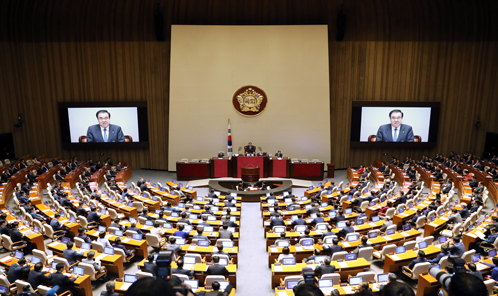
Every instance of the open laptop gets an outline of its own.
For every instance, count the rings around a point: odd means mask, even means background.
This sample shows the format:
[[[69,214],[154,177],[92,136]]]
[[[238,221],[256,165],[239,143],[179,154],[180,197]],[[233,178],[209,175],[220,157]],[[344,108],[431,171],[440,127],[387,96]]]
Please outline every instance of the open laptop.
[[[226,258],[219,258],[219,265],[222,266],[227,266],[228,264],[228,259]]]
[[[314,248],[314,240],[312,239],[305,239],[301,241],[301,246],[302,244],[303,249],[308,250],[313,250]]]
[[[386,232],[387,235],[391,235],[395,234],[395,229],[393,228],[389,229],[387,229]]]
[[[84,268],[82,267],[74,266],[73,269],[73,274],[79,275],[80,276],[84,276]]]
[[[282,260],[282,264],[285,265],[295,265],[296,263],[296,258],[292,257],[288,257],[290,258],[283,258]]]
[[[350,286],[355,286],[360,285],[363,281],[363,277],[361,276],[357,276],[355,277],[351,277],[349,278],[349,282]]]
[[[427,241],[423,241],[419,243],[418,246],[419,249],[424,249],[428,247],[428,245]]]
[[[314,263],[317,264],[323,263],[324,261],[327,257],[328,256],[315,256],[314,259]]]
[[[378,274],[377,277],[377,282],[383,284],[387,283],[389,280],[389,273],[386,273],[382,274]]]
[[[124,277],[124,282],[121,287],[120,289],[125,290],[127,290],[136,280],[137,282],[138,277],[135,275],[129,274],[125,274]]]
[[[109,255],[114,255],[114,249],[112,248],[105,247],[104,250],[104,254]]]
[[[324,295],[330,295],[333,289],[333,280],[331,279],[322,279],[318,280],[318,285],[319,289],[323,292]]]
[[[371,219],[372,222],[378,222],[380,219],[380,217],[378,216],[373,216]]]
[[[305,225],[296,225],[295,230],[297,232],[304,232],[307,228],[307,226]]]
[[[31,263],[34,264],[41,262],[41,258],[37,257],[38,256],[33,256],[31,260]]]
[[[341,229],[342,228],[346,227],[346,222],[344,221],[339,221],[341,222],[337,222],[337,228]]]
[[[19,251],[15,251],[14,258],[18,259],[18,260],[22,259],[24,255],[23,252]]]
[[[61,239],[61,243],[66,244],[70,241],[70,239],[66,237],[62,237]]]
[[[183,283],[187,285],[191,286],[193,292],[196,292],[197,291],[199,287],[199,283],[198,280],[184,280]]]
[[[85,250],[89,250],[91,249],[91,245],[88,243],[82,243],[81,245],[81,249]]]
[[[493,257],[497,255],[497,250],[495,249],[491,249],[488,254],[489,257]]]
[[[398,246],[400,247],[396,247],[396,254],[401,254],[406,252],[406,250],[405,246]]]
[[[358,240],[358,235],[354,234],[356,235],[349,235],[347,239],[348,242],[354,242]]]
[[[349,253],[351,254],[346,254],[345,257],[345,261],[352,261],[357,259],[357,254],[355,253]]]
[[[276,242],[277,247],[289,247],[290,244],[289,241],[285,240],[281,240]]]
[[[222,291],[226,290],[227,286],[230,284],[229,281],[218,281],[219,285],[220,283],[220,289],[218,290]]]
[[[348,208],[344,210],[344,213],[347,215],[352,213],[352,208]]]
[[[378,232],[369,232],[368,234],[368,238],[371,239],[376,238],[378,236]]]
[[[287,287],[285,288],[292,290],[294,287],[295,286],[298,284],[298,281],[287,281]]]
[[[481,258],[480,254],[476,254],[472,256],[472,262],[475,263],[479,262],[481,259]]]

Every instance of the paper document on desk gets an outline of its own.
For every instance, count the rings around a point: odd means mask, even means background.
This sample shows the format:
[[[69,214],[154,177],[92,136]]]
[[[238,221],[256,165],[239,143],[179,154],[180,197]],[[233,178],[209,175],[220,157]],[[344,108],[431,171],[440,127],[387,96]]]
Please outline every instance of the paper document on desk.
[[[296,247],[295,246],[296,251],[300,252],[303,251],[303,248],[300,246]]]
[[[342,287],[346,294],[353,294],[356,292],[349,286],[344,286],[346,287]]]
[[[338,264],[340,267],[341,268],[348,268],[349,267],[347,263],[345,262],[338,262]]]
[[[287,292],[281,291],[277,291],[277,296],[287,296],[288,295]]]
[[[107,254],[101,254],[96,257],[95,258],[96,261],[102,260],[103,258],[107,256]]]
[[[270,247],[270,251],[272,252],[276,252],[274,253],[278,252],[278,248],[272,247]]]
[[[60,224],[63,224],[69,221],[70,220],[65,219],[60,221],[59,220]]]
[[[388,236],[387,236],[383,237],[383,238],[389,241],[390,240],[392,240],[392,238]]]
[[[282,272],[283,270],[282,266],[274,266],[274,272]]]
[[[410,236],[411,235],[405,232],[403,232],[400,234],[406,237]]]
[[[188,248],[189,252],[190,251],[196,250],[196,245],[190,245]]]
[[[480,231],[476,231],[475,233],[480,239],[485,240],[485,235]]]
[[[350,244],[347,242],[342,242],[343,247],[350,247]]]
[[[373,227],[376,227],[377,225],[377,224],[373,222],[369,222],[368,224]]]
[[[105,239],[108,239],[114,235],[112,234],[107,234],[105,237]]]
[[[401,260],[401,258],[399,256],[395,255],[390,255],[390,256],[392,259],[398,261],[396,260]]]
[[[303,248],[306,250],[314,250],[314,246],[304,246]]]
[[[429,223],[429,225],[433,227],[438,227],[439,225],[433,222]]]
[[[491,268],[491,267],[481,263],[477,263],[476,266],[477,270],[482,270],[486,269]]]
[[[132,283],[128,283],[126,282],[122,284],[120,288],[122,290],[126,290],[130,287]]]

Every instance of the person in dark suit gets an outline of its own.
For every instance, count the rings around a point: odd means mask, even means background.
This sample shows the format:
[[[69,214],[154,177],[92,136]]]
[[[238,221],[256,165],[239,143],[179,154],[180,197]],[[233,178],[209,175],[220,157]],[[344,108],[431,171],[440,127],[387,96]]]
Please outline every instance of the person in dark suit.
[[[470,213],[469,214],[469,209],[467,208],[467,204],[462,202],[461,205],[462,206],[462,210],[460,211],[460,215],[462,219],[465,219],[469,217]]]
[[[451,254],[449,250],[449,246],[446,244],[441,245],[441,247],[442,251],[438,254],[436,258],[428,260],[430,263],[434,264],[438,264],[441,258],[448,256],[452,255]]]
[[[181,246],[176,244],[176,238],[172,236],[170,236],[168,242],[168,243],[163,246],[163,249],[170,251],[171,251],[177,258],[180,252],[181,252],[182,248]],[[199,231],[198,232],[199,234]],[[202,234],[202,231],[201,232]]]
[[[57,293],[59,295],[67,291],[71,291],[72,295],[76,295],[76,291],[73,291],[70,287],[70,286],[78,277],[78,275],[76,275],[71,279],[67,276],[62,273],[64,269],[64,264],[59,262],[56,266],[56,272],[51,275],[52,279],[52,283],[54,286],[57,285],[60,287]]]
[[[113,281],[108,281],[106,284],[106,291],[102,291],[100,295],[103,296],[120,296],[120,294],[115,292],[115,282]]]
[[[31,218],[39,220],[41,221],[45,221],[44,217],[36,212],[36,208],[34,207],[30,207],[29,214],[33,217]]]
[[[449,248],[450,253],[455,256],[462,257],[466,250],[465,247],[465,245],[461,242],[460,237],[454,237],[453,240],[453,245],[450,247]],[[449,245],[449,242],[448,243]]]
[[[214,281],[211,286],[211,288],[214,290],[205,293],[204,296],[216,296],[222,293],[222,295],[229,295],[232,288],[230,284],[226,287],[225,292],[220,292],[219,290],[221,286],[219,282],[218,281]]]
[[[219,229],[219,234],[218,238],[225,239],[233,239],[233,234],[232,232],[228,230],[228,226],[229,225],[225,224],[221,227],[224,229],[220,230]]]
[[[223,244],[221,241],[218,241],[215,248],[213,248],[213,252],[211,257],[216,256],[218,254],[227,255],[230,261],[231,259],[231,255],[223,250],[224,249]]]
[[[122,130],[120,126],[110,124],[110,120],[111,116],[107,110],[100,110],[95,114],[98,120],[98,124],[94,125],[88,127],[87,134],[87,142],[125,142],[125,138]]]
[[[315,268],[315,274],[317,275],[321,275],[325,274],[334,273],[336,270],[334,265],[330,265],[331,261],[332,260],[328,257],[326,258],[325,259],[323,265],[320,265]]]
[[[179,259],[177,262],[177,268],[173,268],[171,273],[174,275],[175,274],[180,274],[187,275],[191,280],[194,276],[193,275],[193,271],[188,269],[184,269],[183,267],[184,265],[184,263],[183,259]]]
[[[148,272],[152,274],[155,278],[157,275],[157,271],[158,267],[156,263],[154,263],[154,256],[153,254],[149,254],[147,258],[149,260],[144,262],[144,272]]]
[[[137,227],[136,226],[136,222],[131,222],[130,225],[131,223],[130,227],[127,228],[127,230],[129,230],[137,232],[137,234],[143,234],[143,232]]]
[[[283,153],[279,150],[275,155],[276,157],[281,158],[283,157]]]
[[[250,154],[255,153],[256,147],[251,144],[253,143],[249,142],[247,146],[245,146],[245,150],[246,154]]]
[[[333,240],[333,244],[332,246],[324,245],[323,248],[324,251],[328,251],[330,253],[330,257],[332,257],[332,256],[335,252],[339,252],[343,250],[342,245],[339,245],[339,240],[338,238],[334,238]]]
[[[51,275],[47,276],[46,276],[44,272],[41,271],[43,267],[43,263],[39,262],[35,264],[34,269],[30,271],[28,278],[28,281],[33,289],[37,289],[38,286],[42,284],[46,281],[51,279]]]
[[[63,256],[68,262],[71,265],[77,262],[77,257],[81,257],[85,254],[83,252],[79,252],[72,249],[74,245],[75,244],[71,241],[70,240],[67,244],[67,249],[64,249],[63,252]]]
[[[204,227],[199,225],[198,227],[197,225],[197,233],[193,235],[193,239],[205,240],[209,240],[208,237],[202,234],[203,232]]]
[[[60,214],[58,213],[57,212],[54,216],[54,218],[50,221],[50,225],[52,228],[54,232],[62,230],[66,235],[66,231],[62,229],[62,225],[59,223],[58,219],[60,218]]]
[[[212,199],[213,198],[218,198],[218,196],[214,193],[214,189],[210,189],[210,190],[207,197]]]
[[[129,250],[126,247],[121,241],[121,238],[117,237],[112,244],[111,244],[113,248],[117,248],[121,249],[125,253],[126,257],[128,257],[135,254],[135,249]]]
[[[20,280],[25,280],[25,278],[23,275],[24,273],[28,273],[30,269],[30,266],[26,264],[26,260],[23,256],[17,263],[12,264],[7,274],[7,279],[8,279],[10,283],[14,283],[17,280],[22,279]]]
[[[338,232],[338,236],[341,237],[346,237],[347,234],[355,232],[354,231],[354,227],[351,226],[351,222],[349,221],[346,222],[346,227],[345,227]]]
[[[11,230],[7,225],[7,221],[5,220],[0,220],[0,234],[4,234],[10,236],[11,234]]]
[[[381,125],[378,130],[376,136],[376,142],[414,142],[414,136],[412,127],[406,124],[402,124],[403,116],[403,112],[398,109],[394,109],[389,113],[389,117],[391,122],[390,124]]]
[[[181,237],[185,239],[188,237],[189,233],[189,232],[182,231],[184,230],[184,225],[182,224],[178,225],[177,228],[178,230],[173,233],[173,236]]]
[[[284,221],[281,217],[281,214],[279,213],[277,213],[274,219],[271,219],[270,225],[270,229],[271,229],[275,226],[285,226],[285,222]]]
[[[209,266],[207,269],[207,274],[210,275],[221,275],[225,276],[225,277],[229,275],[229,273],[225,266],[220,266],[219,263],[219,258],[218,256],[214,256],[213,258],[212,256],[213,265]]]
[[[92,241],[91,238],[86,235],[85,232],[85,228],[81,227],[78,229],[78,233],[76,237],[77,237],[84,240],[84,242],[89,243],[93,242]]]
[[[411,270],[413,270],[414,266],[418,263],[423,263],[429,261],[424,257],[426,256],[424,251],[420,250],[419,250],[416,258],[409,263],[408,268]]]
[[[293,226],[291,227],[295,227],[297,225],[305,225],[307,224],[306,220],[302,219],[302,214],[300,214],[302,213],[298,214],[297,219],[293,221],[291,225]]]
[[[12,242],[15,243],[21,241],[23,241],[23,235],[19,232],[18,227],[19,227],[19,223],[17,222],[13,222],[11,226],[11,230],[10,234]]]
[[[97,222],[98,223],[100,219],[100,213],[99,215],[96,211],[96,209],[93,205],[87,217],[87,219],[88,223],[95,222]]]
[[[330,222],[336,223],[341,221],[345,221],[346,219],[342,210],[338,211],[337,210],[337,215],[334,217],[330,219]]]

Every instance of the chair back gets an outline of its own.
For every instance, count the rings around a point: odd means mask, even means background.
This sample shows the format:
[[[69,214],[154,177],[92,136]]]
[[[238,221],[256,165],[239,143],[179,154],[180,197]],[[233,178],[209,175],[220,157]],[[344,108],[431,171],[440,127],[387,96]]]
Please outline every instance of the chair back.
[[[395,253],[396,247],[396,245],[394,244],[389,244],[391,245],[387,245],[382,248],[382,258],[380,259],[385,259],[385,256],[389,254],[390,253]]]
[[[189,278],[187,275],[183,274],[172,274],[172,276],[176,276],[177,277],[183,282],[184,280],[188,280]],[[137,274],[138,276],[138,273]]]
[[[416,246],[417,242],[415,241],[406,241],[403,245],[407,251],[409,250],[413,250]]]
[[[293,275],[295,276],[286,276],[283,281],[284,288],[285,287],[287,287],[287,282],[290,281],[297,281],[299,284],[299,280],[300,281],[304,280],[303,276],[297,275]]]
[[[373,260],[373,251],[374,251],[373,247],[362,247],[364,248],[360,248],[359,253],[358,251],[358,258],[363,258],[369,261]]]
[[[488,294],[491,295],[495,294],[493,289],[495,285],[495,281],[492,279],[486,279],[488,280],[484,280],[484,283],[486,287],[488,290]]]
[[[67,259],[60,257],[53,257],[53,261],[58,263],[62,263],[64,264],[64,268],[67,272],[68,269],[69,271],[70,265]]]
[[[395,214],[396,210],[395,208],[390,208],[386,211],[385,216],[386,217],[390,217],[388,218],[392,219],[394,214]]]
[[[87,217],[82,216],[78,216],[78,219],[80,226],[86,229],[88,228],[88,222],[86,218]]]
[[[369,201],[363,201],[360,206],[361,210],[364,212],[365,212],[369,205]]]
[[[201,263],[202,263],[202,258],[200,254],[192,253],[188,253],[183,257],[195,257],[196,260],[196,264]]]
[[[111,220],[113,220],[117,218],[118,218],[118,214],[117,213],[114,209],[110,208],[107,209],[110,216]]]
[[[42,285],[39,285],[37,288],[38,292],[42,295],[44,295],[51,289],[53,288],[51,287],[46,286]]]
[[[146,239],[147,245],[148,245],[155,248],[161,248],[159,240],[157,236],[149,233],[146,234]]]
[[[154,277],[152,273],[147,272],[137,271],[136,274],[138,279],[144,278],[147,277],[152,277],[150,278]],[[187,278],[188,280],[188,277]]]
[[[340,259],[344,260],[345,259],[345,255],[349,253],[345,251],[340,251],[342,252],[335,252],[332,256],[331,261],[336,261]]]
[[[18,294],[21,294],[26,286],[30,288],[29,289],[28,291],[33,291],[33,289],[30,284],[29,282],[21,280],[16,280],[15,283],[17,290]]]
[[[375,276],[376,276],[375,272],[371,271],[367,271],[365,272],[360,272],[355,276],[361,276],[364,282],[376,281],[375,280]]]
[[[85,263],[80,263],[79,262],[78,267],[83,267],[84,269],[84,273],[85,275],[89,275],[91,281],[95,281],[96,280],[96,276],[95,274],[96,272],[93,265]]]
[[[216,281],[220,282],[225,280],[224,276],[220,275],[207,275],[205,281],[205,287],[210,286],[208,287],[212,286],[212,283]]]
[[[464,253],[461,258],[467,263],[467,262],[471,262],[472,260],[472,256],[477,252],[475,251],[477,250],[473,249],[465,252]]]
[[[47,256],[45,252],[37,249],[33,249],[32,252],[33,252],[33,256],[39,257],[41,261],[40,262],[44,265],[46,265],[47,260]]]
[[[425,227],[426,221],[426,216],[419,216],[421,217],[417,218],[416,223],[416,227],[417,229]]]
[[[2,244],[4,248],[10,251],[12,251],[12,241],[10,237],[4,234],[2,234]]]
[[[143,210],[143,203],[139,201],[134,201],[133,203],[133,207],[137,208],[137,212],[142,212]]]
[[[94,241],[92,241],[91,244],[91,248],[94,250],[98,251],[99,253],[103,253],[104,251],[104,245],[102,243]]]
[[[147,220],[145,217],[138,217],[138,223],[143,224],[141,225],[145,225],[145,224]]]
[[[446,266],[450,265],[449,261],[448,260],[448,256],[446,256],[441,258],[438,264],[439,264],[441,269],[444,270]]]
[[[333,281],[333,285],[339,285],[340,283],[340,274],[336,273],[330,273],[326,274],[323,274],[320,279],[332,279]]]
[[[432,244],[434,240],[434,236],[429,236],[425,237],[421,240],[423,241],[427,241],[427,244],[430,245]]]
[[[430,262],[425,262],[421,263],[416,263],[412,271],[412,277],[410,277],[414,280],[418,279],[420,274],[428,272],[431,264]]]

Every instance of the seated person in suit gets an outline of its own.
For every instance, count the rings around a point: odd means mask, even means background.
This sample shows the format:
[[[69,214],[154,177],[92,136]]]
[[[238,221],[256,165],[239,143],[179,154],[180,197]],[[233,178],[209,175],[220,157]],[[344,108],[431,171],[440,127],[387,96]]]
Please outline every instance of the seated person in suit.
[[[451,254],[449,251],[449,246],[446,244],[442,244],[441,246],[441,250],[442,250],[437,256],[436,258],[428,260],[431,264],[438,264],[441,258],[448,256],[452,255]]]
[[[358,254],[361,248],[368,247],[372,246],[370,245],[372,244],[368,241],[368,237],[366,236],[362,236],[361,238],[361,242],[357,247],[352,253],[354,253]]]
[[[100,110],[95,114],[98,120],[98,124],[94,125],[88,127],[87,134],[87,142],[125,142],[124,134],[120,126],[110,124],[110,120],[111,114],[106,110]]]
[[[330,257],[328,257],[324,259],[323,265],[320,265],[315,268],[315,273],[317,276],[320,275],[333,273],[337,270],[336,269],[334,265],[330,265],[331,261]]]
[[[72,291],[70,292],[74,295],[78,295],[76,291],[70,288],[70,287],[78,277],[78,275],[76,275],[71,279],[67,276],[63,274],[64,267],[64,263],[58,263],[56,266],[56,272],[51,275],[52,279],[52,283],[54,286],[57,285],[59,286],[59,290],[57,292],[58,296],[67,291]]]
[[[323,248],[324,251],[328,251],[330,254],[330,258],[335,252],[339,252],[343,250],[342,245],[339,245],[339,239],[337,238],[335,238],[331,241],[333,242],[332,246],[324,245]]]
[[[213,265],[209,266],[206,271],[208,275],[221,275],[225,276],[225,277],[229,275],[229,273],[225,266],[220,266],[219,263],[219,259],[221,259],[217,256],[213,256],[215,257],[212,257]]]
[[[282,252],[283,253],[279,255],[276,262],[281,263],[284,258],[294,257],[294,255],[292,254],[290,254],[290,250],[289,247],[283,247]]]
[[[120,296],[120,294],[115,292],[115,282],[113,281],[108,281],[106,284],[106,291],[102,291],[100,295],[103,296]]]
[[[477,271],[477,268],[475,264],[476,263],[470,262],[466,264],[469,270],[469,274],[473,275],[477,277],[482,281],[484,280],[483,277],[482,273],[479,271]]]
[[[232,232],[228,230],[228,226],[227,224],[223,224],[222,228],[219,232],[218,238],[224,239],[228,239],[232,240],[233,238],[233,234]]]
[[[417,263],[423,263],[429,261],[424,257],[426,257],[425,252],[421,250],[419,250],[417,254],[417,258],[416,258],[409,263],[408,267],[411,271],[414,267]]]
[[[302,260],[307,263],[309,262],[310,263],[314,263],[314,260],[316,256],[320,256],[321,252],[321,250],[317,248],[313,250],[315,251],[314,252],[313,255],[308,257]]]
[[[131,222],[130,225],[131,223],[130,227],[127,228],[127,230],[135,231],[138,234],[143,234],[143,232],[137,227],[136,226],[136,222]]]
[[[37,289],[38,286],[44,284],[44,282],[51,279],[51,275],[47,276],[46,277],[45,272],[42,272],[43,264],[39,262],[35,264],[34,269],[30,271],[28,278],[28,281],[33,289]]]
[[[283,219],[281,218],[281,214],[277,212],[274,219],[271,219],[270,225],[270,229],[273,229],[274,226],[285,226],[285,223]]]
[[[90,237],[87,237],[89,236],[85,234],[85,228],[81,227],[78,229],[78,233],[76,237],[80,238],[81,239],[85,241],[83,242],[89,243],[93,242],[92,241]]]
[[[26,279],[23,274],[29,272],[30,268],[30,267],[27,263],[26,265],[26,260],[23,256],[18,262],[11,265],[8,271],[7,275],[7,279],[8,279],[10,283],[14,283],[17,280],[26,280]]]
[[[97,262],[94,257],[95,257],[95,252],[93,251],[89,251],[87,254],[87,258],[82,259],[82,263],[85,263],[93,266],[96,272],[98,272],[98,274],[101,274],[105,272],[106,271],[105,266],[103,269],[101,266],[100,262]]]
[[[147,258],[147,261],[144,262],[144,272],[146,272],[151,273],[155,278],[157,275],[157,271],[158,267],[156,263],[154,261],[154,256],[153,254],[149,254]]]
[[[180,251],[181,253],[182,248],[181,246],[176,244],[176,238],[172,236],[170,236],[168,242],[164,247],[163,245],[163,249],[170,251],[176,256],[174,257],[178,257],[179,253]]]
[[[283,157],[283,153],[279,150],[275,155],[276,157],[281,158]]]
[[[105,249],[105,247],[112,248],[112,246],[109,241],[105,236],[106,236],[106,232],[105,231],[101,231],[99,234],[99,237],[97,238],[97,242],[102,243]]]
[[[90,211],[87,217],[87,222],[89,223],[93,222],[97,222],[98,223],[100,219],[101,215],[96,212],[96,207],[92,206]]]
[[[193,271],[193,270],[183,268],[184,264],[184,263],[183,259],[178,259],[177,264],[177,268],[173,268],[171,274],[172,272],[172,275],[178,274],[182,274],[187,275],[190,279],[194,278]]]
[[[184,230],[184,226],[183,224],[179,224],[177,227],[178,230],[173,233],[173,236],[181,237],[185,239],[188,237],[189,233],[189,232],[182,231]]]
[[[245,146],[245,153],[248,154],[253,154],[255,153],[256,147],[251,144],[253,143],[249,142],[247,146]]]
[[[197,228],[197,233],[193,235],[193,239],[205,240],[209,240],[208,237],[202,234],[203,232],[204,227],[200,225],[198,225]]]
[[[402,123],[403,117],[403,113],[400,109],[395,109],[389,112],[389,116],[390,120],[390,124],[381,125],[378,130],[376,136],[376,142],[414,142],[414,136],[413,131],[411,126]]]
[[[297,216],[297,219],[293,221],[291,225],[292,225],[292,227],[296,226],[297,225],[307,225],[307,224],[306,220],[302,219],[302,215],[300,212]]]
[[[450,253],[455,256],[462,257],[465,252],[466,251],[465,246],[461,241],[461,240],[460,236],[457,236],[453,237],[453,245],[450,247],[449,248]],[[450,242],[446,243],[449,244],[449,243]]]
[[[112,247],[116,249],[117,248],[122,249],[125,254],[126,257],[128,257],[135,254],[136,249],[128,250],[125,246],[121,241],[121,238],[117,237],[111,245],[112,245]]]
[[[345,227],[338,232],[338,236],[344,238],[349,233],[353,233],[354,231],[354,227],[351,226],[351,221],[346,221],[346,227]]]
[[[224,247],[223,248],[223,243],[220,241],[218,241],[215,248],[213,248],[213,250],[212,257],[218,254],[227,255],[230,261],[231,258],[231,255],[228,253],[223,251]]]
[[[69,265],[71,265],[77,262],[77,257],[81,257],[85,254],[83,252],[79,252],[72,249],[74,244],[72,241],[68,241],[70,242],[67,242],[67,248],[63,250],[63,257],[68,261]]]
[[[113,227],[118,229],[119,230],[123,230],[123,232],[125,228],[124,226],[119,224],[120,221],[122,221],[118,218],[115,218],[112,223],[111,223],[109,227]]]

